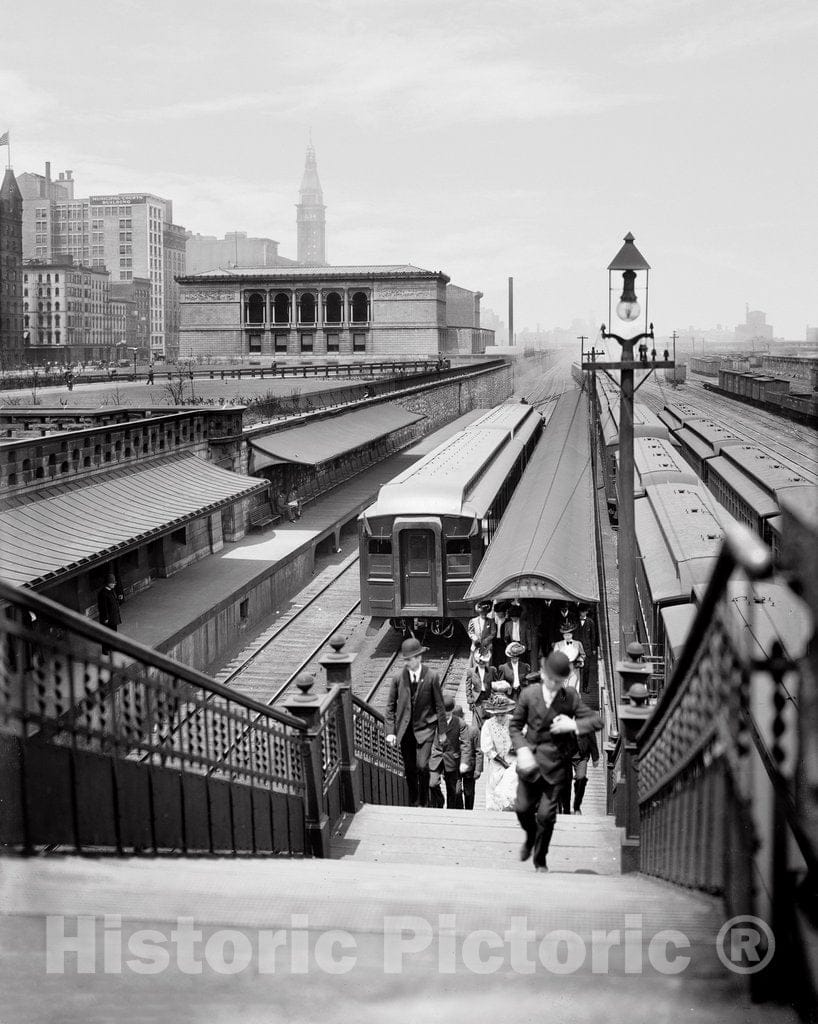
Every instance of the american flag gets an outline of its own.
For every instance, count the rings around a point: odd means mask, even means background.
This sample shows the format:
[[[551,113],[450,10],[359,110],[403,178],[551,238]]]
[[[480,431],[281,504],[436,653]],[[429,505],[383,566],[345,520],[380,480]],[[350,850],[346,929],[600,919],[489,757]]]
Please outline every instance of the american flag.
[[[0,136],[0,146],[7,145],[9,144],[9,132],[7,131]]]

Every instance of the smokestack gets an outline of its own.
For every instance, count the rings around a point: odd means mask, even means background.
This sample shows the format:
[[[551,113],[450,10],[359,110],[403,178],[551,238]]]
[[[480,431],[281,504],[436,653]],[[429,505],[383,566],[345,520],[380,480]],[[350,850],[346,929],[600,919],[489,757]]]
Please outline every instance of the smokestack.
[[[514,333],[513,310],[513,277],[508,277],[508,320],[509,342],[510,347],[514,345]]]
[[[45,177],[47,182],[50,182],[51,178],[51,165],[49,160],[45,164]]]

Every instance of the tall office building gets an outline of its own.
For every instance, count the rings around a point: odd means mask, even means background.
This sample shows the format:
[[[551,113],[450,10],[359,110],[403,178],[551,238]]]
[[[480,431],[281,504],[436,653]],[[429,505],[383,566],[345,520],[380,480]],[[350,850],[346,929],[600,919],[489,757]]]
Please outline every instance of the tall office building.
[[[77,199],[71,170],[61,173],[57,181],[52,180],[48,162],[43,175],[27,173],[20,176],[23,205],[23,249],[25,258],[48,262],[59,256],[71,255],[76,263],[93,268],[108,268],[112,284],[144,277],[150,281],[149,335],[151,354],[162,357],[178,346],[178,310],[171,307],[178,299],[178,290],[173,282],[173,274],[185,273],[184,256],[185,231],[173,222],[172,202],[149,193],[122,193]]]
[[[21,193],[12,170],[8,168],[5,173],[0,191],[0,368],[14,367],[20,364],[24,342],[23,335],[22,231],[23,203]]]
[[[320,267],[327,266],[325,238],[325,206],[323,202],[323,194],[318,174],[314,147],[310,141],[307,150],[305,167],[300,190],[300,201],[297,205],[297,260],[299,265]]]

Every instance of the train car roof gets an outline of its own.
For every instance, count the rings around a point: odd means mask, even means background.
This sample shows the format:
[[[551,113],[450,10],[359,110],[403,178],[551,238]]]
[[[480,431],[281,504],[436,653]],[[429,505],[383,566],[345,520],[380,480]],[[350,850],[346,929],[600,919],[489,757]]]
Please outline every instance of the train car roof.
[[[603,435],[603,441],[606,446],[618,443],[620,401],[618,390],[611,384],[610,391],[604,390],[598,402],[599,414]],[[669,439],[670,434],[666,423],[646,405],[635,400],[633,409],[634,437],[655,437]]]
[[[714,451],[718,451],[723,444],[740,443],[741,439],[727,427],[711,419],[705,418],[690,419],[685,422],[686,427],[709,445]]]
[[[674,430],[674,436],[680,444],[691,449],[700,459],[709,459],[714,455],[714,451],[710,445],[693,432],[686,425]]]
[[[564,393],[556,402],[544,436],[536,448],[489,547],[465,595],[468,600],[504,597],[554,599],[595,602],[599,599],[594,534],[594,491],[591,470],[587,395],[578,389]]]
[[[634,441],[634,479],[635,489],[643,492],[646,487],[661,483],[684,483],[695,485],[699,482],[698,478],[674,447],[671,442],[660,438],[636,437]],[[619,461],[618,451],[615,458]]]
[[[661,608],[661,615],[665,629],[666,647],[669,647],[674,661],[678,658],[685,645],[697,612],[697,607],[694,603],[677,604]]]
[[[741,469],[752,481],[772,495],[781,489],[793,486],[801,486],[818,483],[818,476],[808,470],[794,466],[774,454],[769,454],[751,442],[728,446],[723,453],[724,457]]]
[[[646,489],[646,495],[635,502],[636,537],[644,570],[654,602],[676,601],[689,596],[694,586],[708,581],[721,545],[725,526],[733,518],[712,499],[703,486],[659,484]]]
[[[708,465],[708,472],[718,474],[733,490],[741,499],[745,501],[756,514],[763,518],[775,515],[778,511],[778,503],[774,496],[754,482],[755,481],[722,454],[709,460]]]
[[[508,403],[483,414],[468,427],[449,438],[413,465],[381,487],[377,499],[365,512],[366,517],[375,516],[416,514],[443,515],[482,515],[486,510],[480,505],[489,489],[496,494],[497,474],[509,472],[506,464],[511,452],[517,457],[521,443],[529,439],[542,421],[540,414],[531,406],[518,403]]]

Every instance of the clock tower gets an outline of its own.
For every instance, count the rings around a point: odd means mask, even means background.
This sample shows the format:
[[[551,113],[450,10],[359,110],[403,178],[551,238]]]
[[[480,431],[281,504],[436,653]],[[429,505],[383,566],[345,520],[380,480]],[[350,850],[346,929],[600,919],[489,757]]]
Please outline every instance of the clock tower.
[[[318,175],[314,148],[311,140],[307,147],[305,167],[300,190],[300,201],[297,205],[297,262],[305,266],[326,266],[325,239],[325,209],[320,181]]]

